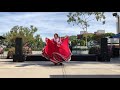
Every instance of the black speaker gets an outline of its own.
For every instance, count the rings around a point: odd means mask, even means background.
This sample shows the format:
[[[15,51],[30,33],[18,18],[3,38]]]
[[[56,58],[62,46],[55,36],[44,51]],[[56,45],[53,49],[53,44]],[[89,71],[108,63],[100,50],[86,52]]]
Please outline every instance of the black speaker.
[[[108,44],[107,38],[101,38],[101,53],[99,59],[99,61],[110,61],[110,56],[108,52],[108,47],[107,42]]]
[[[107,42],[108,44],[107,38],[101,38],[101,54],[106,53],[108,53],[108,47]]]
[[[25,56],[23,54],[22,49],[23,45],[22,42],[22,38],[16,38],[15,43],[15,55],[13,55],[13,62],[21,62],[25,61]]]
[[[22,55],[23,54],[22,49],[23,45],[22,47],[22,38],[16,38],[15,43],[15,55]]]
[[[107,53],[102,53],[104,54],[100,54],[98,57],[98,61],[104,61],[109,62],[110,60],[110,55]]]
[[[13,62],[24,62],[26,58],[25,59],[25,55],[13,55]]]
[[[113,51],[113,57],[119,57],[119,48],[114,48]]]

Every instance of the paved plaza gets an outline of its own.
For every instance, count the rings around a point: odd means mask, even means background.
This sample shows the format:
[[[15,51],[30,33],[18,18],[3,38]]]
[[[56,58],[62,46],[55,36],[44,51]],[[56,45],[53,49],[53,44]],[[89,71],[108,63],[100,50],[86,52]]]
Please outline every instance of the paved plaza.
[[[116,78],[120,77],[120,60],[119,60],[120,58],[115,58],[117,59],[111,59],[111,62],[103,62],[83,61],[71,61],[67,63],[65,62],[63,66],[54,66],[52,62],[48,61],[34,61],[16,62],[12,62],[12,59],[0,59],[0,78],[91,78],[89,77],[96,78],[96,77],[105,78],[109,77]]]

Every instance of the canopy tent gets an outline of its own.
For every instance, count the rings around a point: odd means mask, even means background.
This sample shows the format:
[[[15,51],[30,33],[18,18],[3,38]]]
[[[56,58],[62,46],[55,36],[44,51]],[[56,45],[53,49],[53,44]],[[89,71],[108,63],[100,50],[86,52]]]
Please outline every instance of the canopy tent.
[[[120,33],[116,34],[110,37],[111,38],[119,38],[119,50],[120,48]]]
[[[116,34],[110,37],[111,38],[119,38],[119,55],[120,53],[120,33]]]
[[[120,33],[114,35],[110,38],[120,38]]]

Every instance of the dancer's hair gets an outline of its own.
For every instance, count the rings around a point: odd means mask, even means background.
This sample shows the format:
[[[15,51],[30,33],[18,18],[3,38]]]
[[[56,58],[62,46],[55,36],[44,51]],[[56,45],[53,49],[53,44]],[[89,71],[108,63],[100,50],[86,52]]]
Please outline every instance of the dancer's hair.
[[[58,38],[60,36],[56,33],[55,32],[54,37],[56,34]]]

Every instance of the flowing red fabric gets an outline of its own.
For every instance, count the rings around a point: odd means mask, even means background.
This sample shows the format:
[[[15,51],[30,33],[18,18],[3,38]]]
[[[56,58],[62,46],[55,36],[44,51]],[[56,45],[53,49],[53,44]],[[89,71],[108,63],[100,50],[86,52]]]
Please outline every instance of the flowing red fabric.
[[[67,38],[61,39],[62,43],[59,45],[55,42],[53,41],[55,40],[51,40],[47,38],[46,39],[46,46],[43,48],[42,52],[42,56],[46,58],[47,59],[48,59],[54,63],[59,63],[65,61],[70,61],[71,59],[71,52],[69,48],[69,43],[68,45],[69,41],[69,37],[65,37]]]

